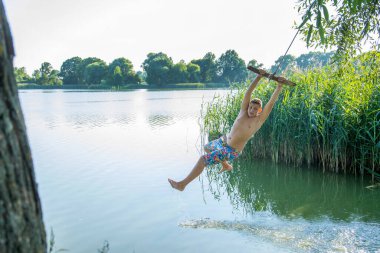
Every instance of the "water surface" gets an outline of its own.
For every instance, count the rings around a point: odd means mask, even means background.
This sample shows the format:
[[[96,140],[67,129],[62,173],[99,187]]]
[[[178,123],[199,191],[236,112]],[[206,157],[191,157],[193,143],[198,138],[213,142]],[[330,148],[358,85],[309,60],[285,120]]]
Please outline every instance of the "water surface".
[[[57,249],[64,248],[74,252],[97,252],[106,239],[110,245],[110,252],[345,252],[380,252],[380,191],[366,189],[367,182],[348,176],[324,174],[314,170],[284,166],[276,166],[267,161],[236,161],[233,173],[216,174],[217,168],[209,168],[183,192],[174,191],[167,182],[167,178],[182,179],[190,170],[201,153],[202,140],[200,115],[202,102],[210,101],[215,94],[227,94],[222,90],[132,91],[128,92],[40,90],[22,90],[20,95],[33,157],[47,231],[54,230]]]

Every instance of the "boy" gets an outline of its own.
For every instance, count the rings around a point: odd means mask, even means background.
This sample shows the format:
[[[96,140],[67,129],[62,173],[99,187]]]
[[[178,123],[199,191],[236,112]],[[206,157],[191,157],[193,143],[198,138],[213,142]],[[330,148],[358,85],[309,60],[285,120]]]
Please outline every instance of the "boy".
[[[229,134],[223,136],[205,145],[206,154],[200,157],[193,169],[187,177],[181,181],[177,182],[171,179],[168,180],[172,187],[182,192],[186,186],[193,180],[201,174],[205,166],[220,163],[222,164],[222,168],[219,173],[232,170],[232,166],[228,162],[228,160],[236,159],[241,153],[249,139],[257,132],[268,117],[282,89],[282,84],[280,83],[286,80],[280,76],[278,85],[264,109],[262,109],[262,104],[261,100],[256,98],[250,101],[251,95],[265,71],[261,70],[259,74],[249,87],[242,102],[240,111],[235,121]]]

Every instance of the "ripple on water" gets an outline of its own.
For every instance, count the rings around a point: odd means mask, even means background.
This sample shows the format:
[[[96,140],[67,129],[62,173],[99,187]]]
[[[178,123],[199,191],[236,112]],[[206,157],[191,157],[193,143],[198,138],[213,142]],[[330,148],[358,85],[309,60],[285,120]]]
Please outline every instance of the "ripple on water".
[[[380,225],[373,223],[352,222],[350,223],[342,223],[331,222],[327,220],[319,222],[308,222],[304,220],[294,221],[283,220],[273,224],[270,220],[266,223],[262,221],[221,221],[205,218],[203,219],[187,220],[180,222],[179,227],[198,229],[218,229],[230,231],[236,231],[248,235],[258,237],[279,245],[292,248],[298,251],[327,252],[379,252],[380,248]]]

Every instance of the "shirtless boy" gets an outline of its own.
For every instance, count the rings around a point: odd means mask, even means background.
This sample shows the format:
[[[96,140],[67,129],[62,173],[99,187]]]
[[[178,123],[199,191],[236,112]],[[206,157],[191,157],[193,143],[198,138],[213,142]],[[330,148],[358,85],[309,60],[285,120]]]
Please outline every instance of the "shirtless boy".
[[[168,178],[168,180],[172,187],[182,192],[188,184],[202,173],[204,167],[213,164],[222,163],[222,169],[218,172],[231,171],[232,167],[228,162],[238,157],[241,153],[249,139],[257,132],[268,117],[282,89],[282,83],[285,79],[279,77],[279,81],[278,85],[264,109],[262,109],[262,101],[256,98],[250,101],[251,95],[253,91],[262,77],[263,71],[256,78],[251,84],[245,94],[239,114],[236,119],[229,134],[223,136],[216,140],[210,142],[203,147],[207,153],[199,158],[199,159],[192,170],[186,178],[178,182]]]

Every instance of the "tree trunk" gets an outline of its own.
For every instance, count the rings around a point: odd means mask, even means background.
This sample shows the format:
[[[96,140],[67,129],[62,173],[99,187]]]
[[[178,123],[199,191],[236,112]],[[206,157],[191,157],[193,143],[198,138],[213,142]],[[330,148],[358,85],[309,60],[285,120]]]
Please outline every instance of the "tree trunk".
[[[2,0],[0,2],[0,253],[39,252],[46,252],[46,237],[45,230],[42,218],[42,211],[35,178],[31,154],[26,133],[26,129],[19,101],[17,88],[13,71],[13,62],[14,52],[12,40]]]

